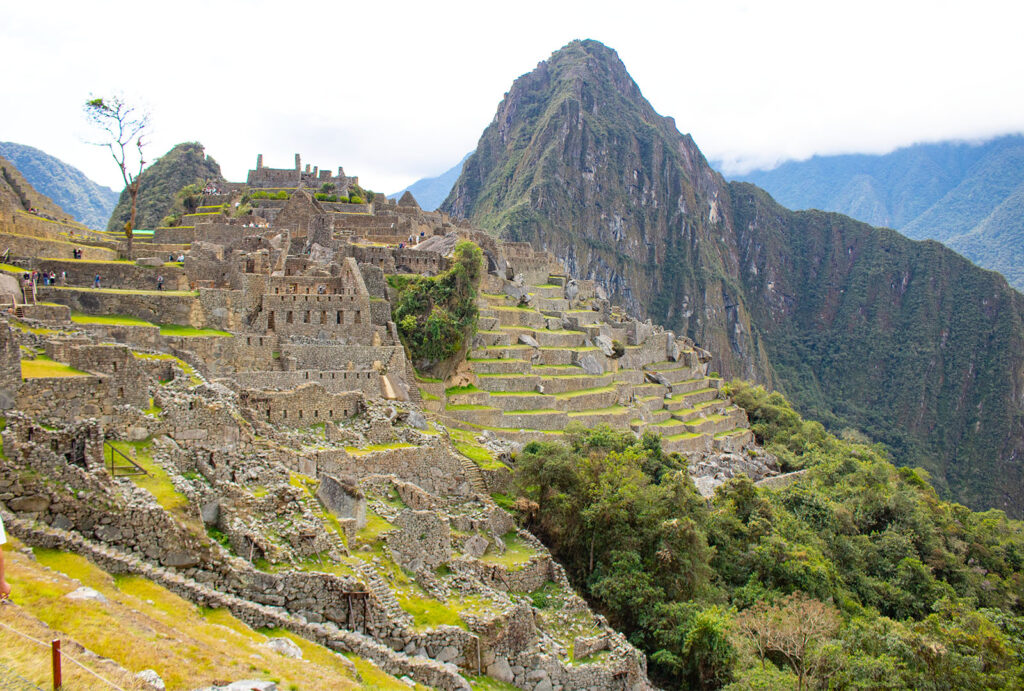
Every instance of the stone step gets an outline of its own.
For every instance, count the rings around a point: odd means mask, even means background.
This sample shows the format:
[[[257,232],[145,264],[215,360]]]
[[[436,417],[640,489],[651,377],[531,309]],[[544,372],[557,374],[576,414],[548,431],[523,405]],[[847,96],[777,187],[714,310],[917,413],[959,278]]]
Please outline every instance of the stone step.
[[[468,361],[472,369],[478,376],[496,374],[540,374],[532,369],[528,361],[519,359],[509,359],[495,358],[493,359],[471,359]]]
[[[500,426],[515,429],[550,430],[560,430],[564,429],[569,420],[569,416],[564,412],[551,409],[539,409],[535,410],[524,410],[504,413]]]
[[[485,479],[478,465],[470,459],[460,453],[456,454],[471,485],[478,494],[489,494]]]
[[[718,433],[732,430],[740,426],[740,419],[742,411],[736,409],[726,414],[720,415],[713,415],[692,420],[688,422],[684,423],[688,431],[706,434],[714,435]],[[746,423],[745,414],[742,414],[742,422]]]
[[[586,335],[580,331],[533,329],[518,326],[514,327],[503,327],[503,330],[509,332],[511,343],[518,343],[520,334],[524,334],[532,338],[542,347],[577,348],[586,347],[585,341]]]
[[[727,399],[715,399],[697,404],[691,408],[687,409],[672,411],[671,416],[683,422],[686,422],[711,415],[720,414],[729,409],[731,405]]]
[[[570,308],[569,301],[562,297],[544,297],[534,296],[532,305],[543,312],[550,311],[564,312]]]
[[[472,345],[473,348],[483,348],[493,346],[507,346],[511,344],[510,338],[508,333],[497,330],[479,330],[475,333]]]
[[[537,393],[493,393],[488,397],[489,404],[506,412],[543,409],[558,409],[557,400],[554,396],[544,395]]]
[[[470,359],[517,359],[529,361],[537,350],[524,345],[497,345],[472,349],[469,354]]]
[[[557,400],[556,408],[568,412],[579,412],[612,407],[618,403],[619,395],[618,389],[613,386],[597,389],[581,390],[565,394],[554,396]]]
[[[669,453],[675,452],[685,455],[693,455],[707,453],[713,449],[713,439],[711,435],[703,434],[684,433],[680,435],[674,435],[662,437],[662,450]]]
[[[614,429],[628,429],[632,415],[631,409],[623,406],[611,406],[604,409],[597,409],[572,412],[568,414],[568,420],[581,423],[589,428],[604,424],[608,425]]]
[[[535,310],[527,308],[507,307],[502,308],[493,308],[494,314],[492,315],[497,317],[498,323],[502,326],[517,326],[528,327],[534,329],[545,329],[547,325],[545,316]]]
[[[471,424],[485,426],[498,426],[503,412],[498,408],[482,406],[478,407],[446,406],[444,413],[445,415]]]
[[[543,388],[543,393],[552,395],[605,387],[612,385],[615,377],[611,374],[597,375],[575,374],[569,375],[541,376],[539,382]]]
[[[673,411],[689,409],[700,403],[707,401],[713,400],[719,397],[719,391],[714,388],[706,388],[685,393],[673,395],[671,398],[666,400],[665,408]]]
[[[548,284],[543,284],[541,285],[534,285],[528,286],[528,292],[539,298],[563,298],[565,290],[563,286]]]
[[[535,391],[540,383],[540,377],[531,374],[500,373],[496,374],[478,374],[478,387],[489,392],[530,392]],[[529,364],[524,361],[517,361],[522,362],[527,368]]]

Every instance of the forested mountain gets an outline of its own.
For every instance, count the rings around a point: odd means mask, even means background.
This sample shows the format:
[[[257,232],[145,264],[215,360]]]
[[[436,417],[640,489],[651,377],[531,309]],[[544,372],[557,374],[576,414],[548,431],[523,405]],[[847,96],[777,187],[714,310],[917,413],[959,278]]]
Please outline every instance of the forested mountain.
[[[863,433],[890,446],[899,463],[927,468],[940,490],[973,507],[1000,507],[1017,516],[1024,514],[1024,429],[1020,393],[1024,388],[1024,299],[998,275],[978,269],[938,243],[916,242],[837,214],[789,211],[753,185],[728,182],[709,166],[692,139],[651,108],[613,50],[593,41],[575,41],[514,82],[442,208],[511,239],[528,242],[562,257],[573,276],[598,280],[615,301],[687,335],[713,352],[719,371],[761,381],[786,392],[803,412],[850,436]]]
[[[884,155],[816,156],[806,161],[789,161],[771,170],[758,170],[735,177],[761,186],[788,208],[838,211],[874,225],[891,227],[914,239],[937,239],[976,262],[980,266],[1002,272],[1013,286],[1024,290],[1024,135],[1010,135],[983,142],[946,142],[913,145]]]
[[[33,187],[50,198],[82,224],[95,229],[105,228],[118,197],[116,192],[91,180],[78,169],[36,148],[11,142],[0,142],[0,155],[13,163]]]
[[[433,210],[438,208],[448,195],[461,172],[463,165],[470,154],[467,154],[460,162],[445,172],[435,177],[424,178],[417,181],[405,188],[387,196],[396,200],[406,191],[411,192],[423,210]]]
[[[224,182],[220,167],[212,157],[205,155],[203,144],[196,142],[186,142],[175,146],[145,169],[140,176],[135,228],[154,228],[160,225],[164,217],[174,210],[177,192],[184,186],[195,183],[201,186],[208,182]],[[120,231],[130,216],[130,199],[127,190],[123,190],[107,226],[107,230]]]

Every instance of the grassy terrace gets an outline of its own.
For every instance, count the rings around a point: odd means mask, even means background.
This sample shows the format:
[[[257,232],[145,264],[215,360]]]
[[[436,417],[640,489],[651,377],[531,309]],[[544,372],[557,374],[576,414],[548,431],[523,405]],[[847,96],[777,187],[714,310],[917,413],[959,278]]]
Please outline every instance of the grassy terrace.
[[[78,370],[64,363],[57,362],[44,355],[39,355],[34,359],[22,359],[21,364],[21,375],[23,379],[36,378],[71,377],[90,376],[88,372]]]
[[[399,442],[398,443],[378,444],[370,445],[363,447],[346,446],[345,449],[349,454],[356,455],[365,455],[372,452],[391,450],[406,448],[415,448],[414,444]]]
[[[513,530],[502,537],[506,547],[505,551],[499,555],[490,550],[482,556],[481,560],[490,563],[500,564],[509,570],[517,570],[523,568],[531,559],[538,554],[534,549],[520,538]]]
[[[187,497],[175,488],[167,471],[152,459],[152,439],[132,442],[124,441],[111,441],[110,445],[136,462],[146,470],[147,475],[134,475],[130,476],[136,485],[149,491],[163,508],[197,535],[206,534],[198,518],[191,510]],[[105,456],[109,459],[109,449]]]
[[[80,324],[90,324],[124,326],[134,326],[159,327],[161,335],[183,337],[234,337],[230,332],[175,324],[157,324],[128,315],[91,315],[77,312],[73,312],[71,318],[72,322]]]
[[[158,296],[198,297],[199,291],[159,290],[115,289],[111,288],[99,288],[67,286],[51,286],[52,289],[63,291],[75,291],[96,293],[117,294],[147,295]]]
[[[567,414],[571,417],[578,417],[592,415],[621,415],[630,412],[630,408],[618,405],[617,405],[604,408],[570,412]]]
[[[111,659],[128,670],[154,669],[171,689],[188,689],[209,684],[212,679],[255,679],[276,681],[281,689],[345,689],[374,688],[393,690],[410,688],[361,658],[347,655],[361,675],[363,684],[354,680],[345,660],[329,649],[284,631],[252,629],[225,609],[200,608],[158,584],[138,575],[110,575],[79,555],[35,547],[32,559],[17,551],[8,552],[11,566],[7,574],[18,594],[18,608],[5,608],[5,621],[14,628],[36,638],[50,640],[52,632],[45,625],[82,644],[101,657]],[[16,673],[38,686],[50,688],[50,652],[5,630],[0,635],[0,659]],[[68,662],[64,666],[65,689],[111,688]],[[273,637],[289,637],[303,650],[302,660],[269,653],[263,645]],[[77,656],[88,667],[126,689],[142,688],[129,673],[118,677],[94,658]],[[107,600],[103,602],[81,602],[62,597],[82,585],[98,590]]]

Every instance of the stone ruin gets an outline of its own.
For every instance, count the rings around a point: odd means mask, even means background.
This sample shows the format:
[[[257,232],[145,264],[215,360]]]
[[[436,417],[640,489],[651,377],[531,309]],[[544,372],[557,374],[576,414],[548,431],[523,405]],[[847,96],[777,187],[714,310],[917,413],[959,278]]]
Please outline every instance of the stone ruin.
[[[378,194],[361,205],[319,201],[313,195],[325,182],[344,195],[359,179],[324,170],[264,168],[261,155],[246,181],[210,191],[203,205],[178,226],[135,237],[131,253],[118,235],[0,213],[0,231],[16,265],[67,274],[64,284],[35,287],[32,301],[12,288],[10,312],[0,320],[0,406],[7,411],[0,479],[0,506],[11,532],[32,543],[82,552],[111,570],[146,575],[194,601],[226,606],[253,626],[284,626],[332,647],[370,657],[385,669],[439,688],[469,688],[464,674],[485,674],[522,688],[648,688],[645,658],[574,594],[563,571],[534,536],[520,529],[489,495],[507,488],[515,453],[522,443],[556,434],[572,423],[659,434],[665,449],[686,455],[697,486],[705,494],[740,471],[757,480],[776,474],[774,460],[755,445],[744,412],[732,404],[709,369],[709,355],[687,338],[629,316],[607,301],[598,283],[569,277],[557,257],[524,243],[502,243],[439,212],[424,212],[408,192],[395,203]],[[418,378],[397,335],[387,273],[436,274],[446,269],[457,240],[471,239],[483,249],[487,271],[478,296],[479,322],[467,359],[445,383]],[[431,608],[455,613],[459,627],[416,619]],[[137,482],[141,475],[164,478],[164,504]],[[468,442],[496,460],[482,467],[459,450]],[[527,595],[543,587],[557,606],[539,610]],[[253,198],[253,190],[284,190],[289,199]]]

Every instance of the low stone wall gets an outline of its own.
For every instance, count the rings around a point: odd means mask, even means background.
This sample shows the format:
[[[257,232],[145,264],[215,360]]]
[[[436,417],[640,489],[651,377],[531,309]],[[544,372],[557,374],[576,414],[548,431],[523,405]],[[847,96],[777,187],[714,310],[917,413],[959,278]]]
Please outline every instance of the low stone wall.
[[[177,266],[146,267],[131,263],[111,262],[95,263],[84,260],[40,260],[34,266],[44,272],[54,271],[59,277],[62,271],[67,271],[67,281],[63,285],[91,286],[97,273],[101,276],[102,285],[109,288],[152,290],[157,289],[157,276],[164,276],[164,290],[183,290],[188,288],[183,269]]]
[[[3,250],[10,249],[14,258],[22,258],[32,260],[39,257],[55,257],[73,259],[73,249],[82,249],[83,259],[94,260],[113,260],[119,258],[116,250],[61,241],[8,233],[0,233],[0,246]]]
[[[37,295],[40,300],[66,305],[73,310],[90,314],[121,315],[131,315],[151,322],[190,325],[199,327],[206,326],[195,295],[163,294],[148,294],[108,292],[86,289],[38,286]]]

